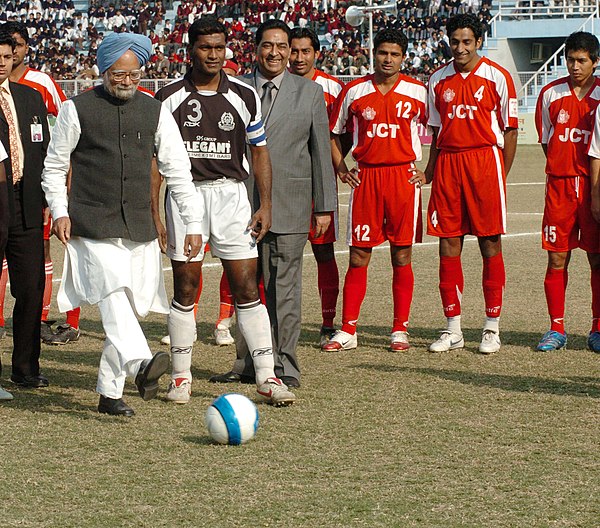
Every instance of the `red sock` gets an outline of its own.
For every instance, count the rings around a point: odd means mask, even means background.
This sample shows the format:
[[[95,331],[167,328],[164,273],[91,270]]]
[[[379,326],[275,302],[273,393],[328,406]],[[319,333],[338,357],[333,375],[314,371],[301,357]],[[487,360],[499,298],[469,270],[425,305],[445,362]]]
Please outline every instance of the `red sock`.
[[[264,283],[264,277],[261,275],[260,279],[258,283],[259,296],[262,303],[262,304],[266,305],[266,301]]]
[[[401,331],[407,332],[410,311],[414,287],[414,276],[411,263],[404,266],[393,266],[393,281],[392,286],[394,305],[394,316],[392,332]]]
[[[220,295],[220,299],[218,320],[216,322],[217,326],[223,319],[227,319],[232,317],[235,309],[234,304],[233,298],[227,276],[225,272],[223,272],[221,278],[219,290]]]
[[[73,328],[78,329],[79,327],[80,313],[80,308],[75,308],[75,309],[67,311],[66,318],[66,323],[70,325]]]
[[[593,319],[591,332],[600,331],[600,270],[596,270],[592,269],[591,274],[592,303],[592,313]]]
[[[46,321],[48,317],[50,309],[52,294],[53,262],[48,260],[45,264],[45,284],[43,298],[43,306],[41,320]]]
[[[202,272],[200,272],[199,283],[198,289],[194,304],[194,310],[193,308],[194,314],[194,320],[196,320],[197,313],[198,309],[198,305],[202,291],[203,287],[203,276]]]
[[[453,317],[461,314],[461,302],[464,289],[464,279],[461,260],[461,256],[452,257],[440,256],[439,278],[440,282],[439,287],[444,313],[446,317]]]
[[[551,330],[564,334],[565,332],[564,320],[566,291],[568,280],[568,273],[567,269],[559,269],[547,268],[544,283],[544,287],[551,324]]]
[[[505,268],[501,252],[492,257],[483,257],[483,264],[482,284],[485,303],[485,308],[486,316],[490,318],[496,318],[500,316],[502,306],[503,296],[506,280]]]
[[[335,258],[327,262],[317,262],[318,280],[318,286],[322,310],[323,327],[332,328],[336,314],[336,306],[339,293],[339,274],[337,264]]]
[[[4,311],[4,307],[5,297],[8,279],[8,266],[5,258],[2,263],[2,268],[0,276],[0,326],[5,327]]]
[[[360,308],[366,294],[367,284],[367,272],[368,268],[365,266],[363,267],[349,267],[346,274],[344,283],[343,294],[342,331],[352,334],[356,334],[356,326],[360,311]]]

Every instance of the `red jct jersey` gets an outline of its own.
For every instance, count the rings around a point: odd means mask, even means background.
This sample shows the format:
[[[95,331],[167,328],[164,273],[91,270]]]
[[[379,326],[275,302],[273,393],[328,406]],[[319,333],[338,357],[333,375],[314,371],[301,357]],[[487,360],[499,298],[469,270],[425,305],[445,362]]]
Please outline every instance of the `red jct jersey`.
[[[422,155],[421,145],[417,129],[417,124],[426,120],[427,89],[423,83],[401,74],[394,87],[384,95],[380,92],[371,73],[346,85],[335,103],[333,112],[330,118],[330,130],[336,134],[341,134],[345,131],[348,120],[352,120],[348,127],[353,133],[352,155],[357,162],[373,166],[392,166],[420,160]]]
[[[496,145],[502,149],[504,145],[503,131],[509,128],[518,128],[518,105],[513,80],[507,71],[486,57],[482,57],[474,69],[470,73],[464,75],[457,71],[453,62],[450,62],[433,73],[429,82],[429,126],[439,128],[437,143],[439,149],[451,151],[460,151]]]
[[[343,83],[334,77],[326,73],[319,70],[315,70],[312,80],[318,84],[323,88],[328,116],[330,116],[335,102],[342,90],[344,85]]]
[[[583,99],[579,100],[575,94],[569,77],[564,77],[548,84],[540,93],[537,103],[535,119],[539,142],[547,145],[547,151],[546,174],[558,177],[589,176],[589,161],[587,153],[594,126],[594,114],[600,100],[600,79],[595,79],[594,84],[589,90]]]
[[[49,75],[39,71],[27,68],[24,74],[17,82],[35,89],[41,94],[49,114],[57,116],[62,104],[67,98],[61,89]]]

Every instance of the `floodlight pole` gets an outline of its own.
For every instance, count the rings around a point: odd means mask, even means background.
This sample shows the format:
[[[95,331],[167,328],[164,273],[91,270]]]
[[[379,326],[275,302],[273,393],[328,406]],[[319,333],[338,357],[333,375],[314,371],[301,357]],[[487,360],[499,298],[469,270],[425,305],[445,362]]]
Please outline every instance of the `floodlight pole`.
[[[374,52],[373,43],[373,11],[368,10],[367,14],[369,23],[369,70],[371,74],[374,73],[374,61],[373,50]],[[372,5],[372,0],[367,0],[367,4],[370,8]]]

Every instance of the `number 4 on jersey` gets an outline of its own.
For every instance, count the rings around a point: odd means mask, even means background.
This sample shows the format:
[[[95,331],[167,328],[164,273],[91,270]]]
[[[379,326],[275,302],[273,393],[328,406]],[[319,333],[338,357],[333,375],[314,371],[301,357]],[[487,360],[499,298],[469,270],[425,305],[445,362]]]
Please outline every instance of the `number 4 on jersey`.
[[[485,86],[483,85],[481,85],[479,89],[474,93],[474,98],[476,98],[480,103],[483,98],[483,95]]]

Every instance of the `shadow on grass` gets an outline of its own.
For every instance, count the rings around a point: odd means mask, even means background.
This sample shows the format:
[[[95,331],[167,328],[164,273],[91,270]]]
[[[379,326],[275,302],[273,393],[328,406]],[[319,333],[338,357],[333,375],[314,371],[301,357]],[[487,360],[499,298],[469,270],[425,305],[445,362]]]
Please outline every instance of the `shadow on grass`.
[[[425,367],[406,367],[381,364],[368,364],[364,363],[356,366],[362,369],[399,373],[416,374],[424,375],[472,386],[496,388],[507,391],[529,393],[544,393],[548,394],[600,398],[600,378],[569,378],[557,379],[528,376],[515,376],[499,374],[489,374],[470,371],[446,369],[440,369]]]
[[[182,438],[185,442],[198,445],[217,445],[208,435],[202,436],[195,436],[187,435]]]

